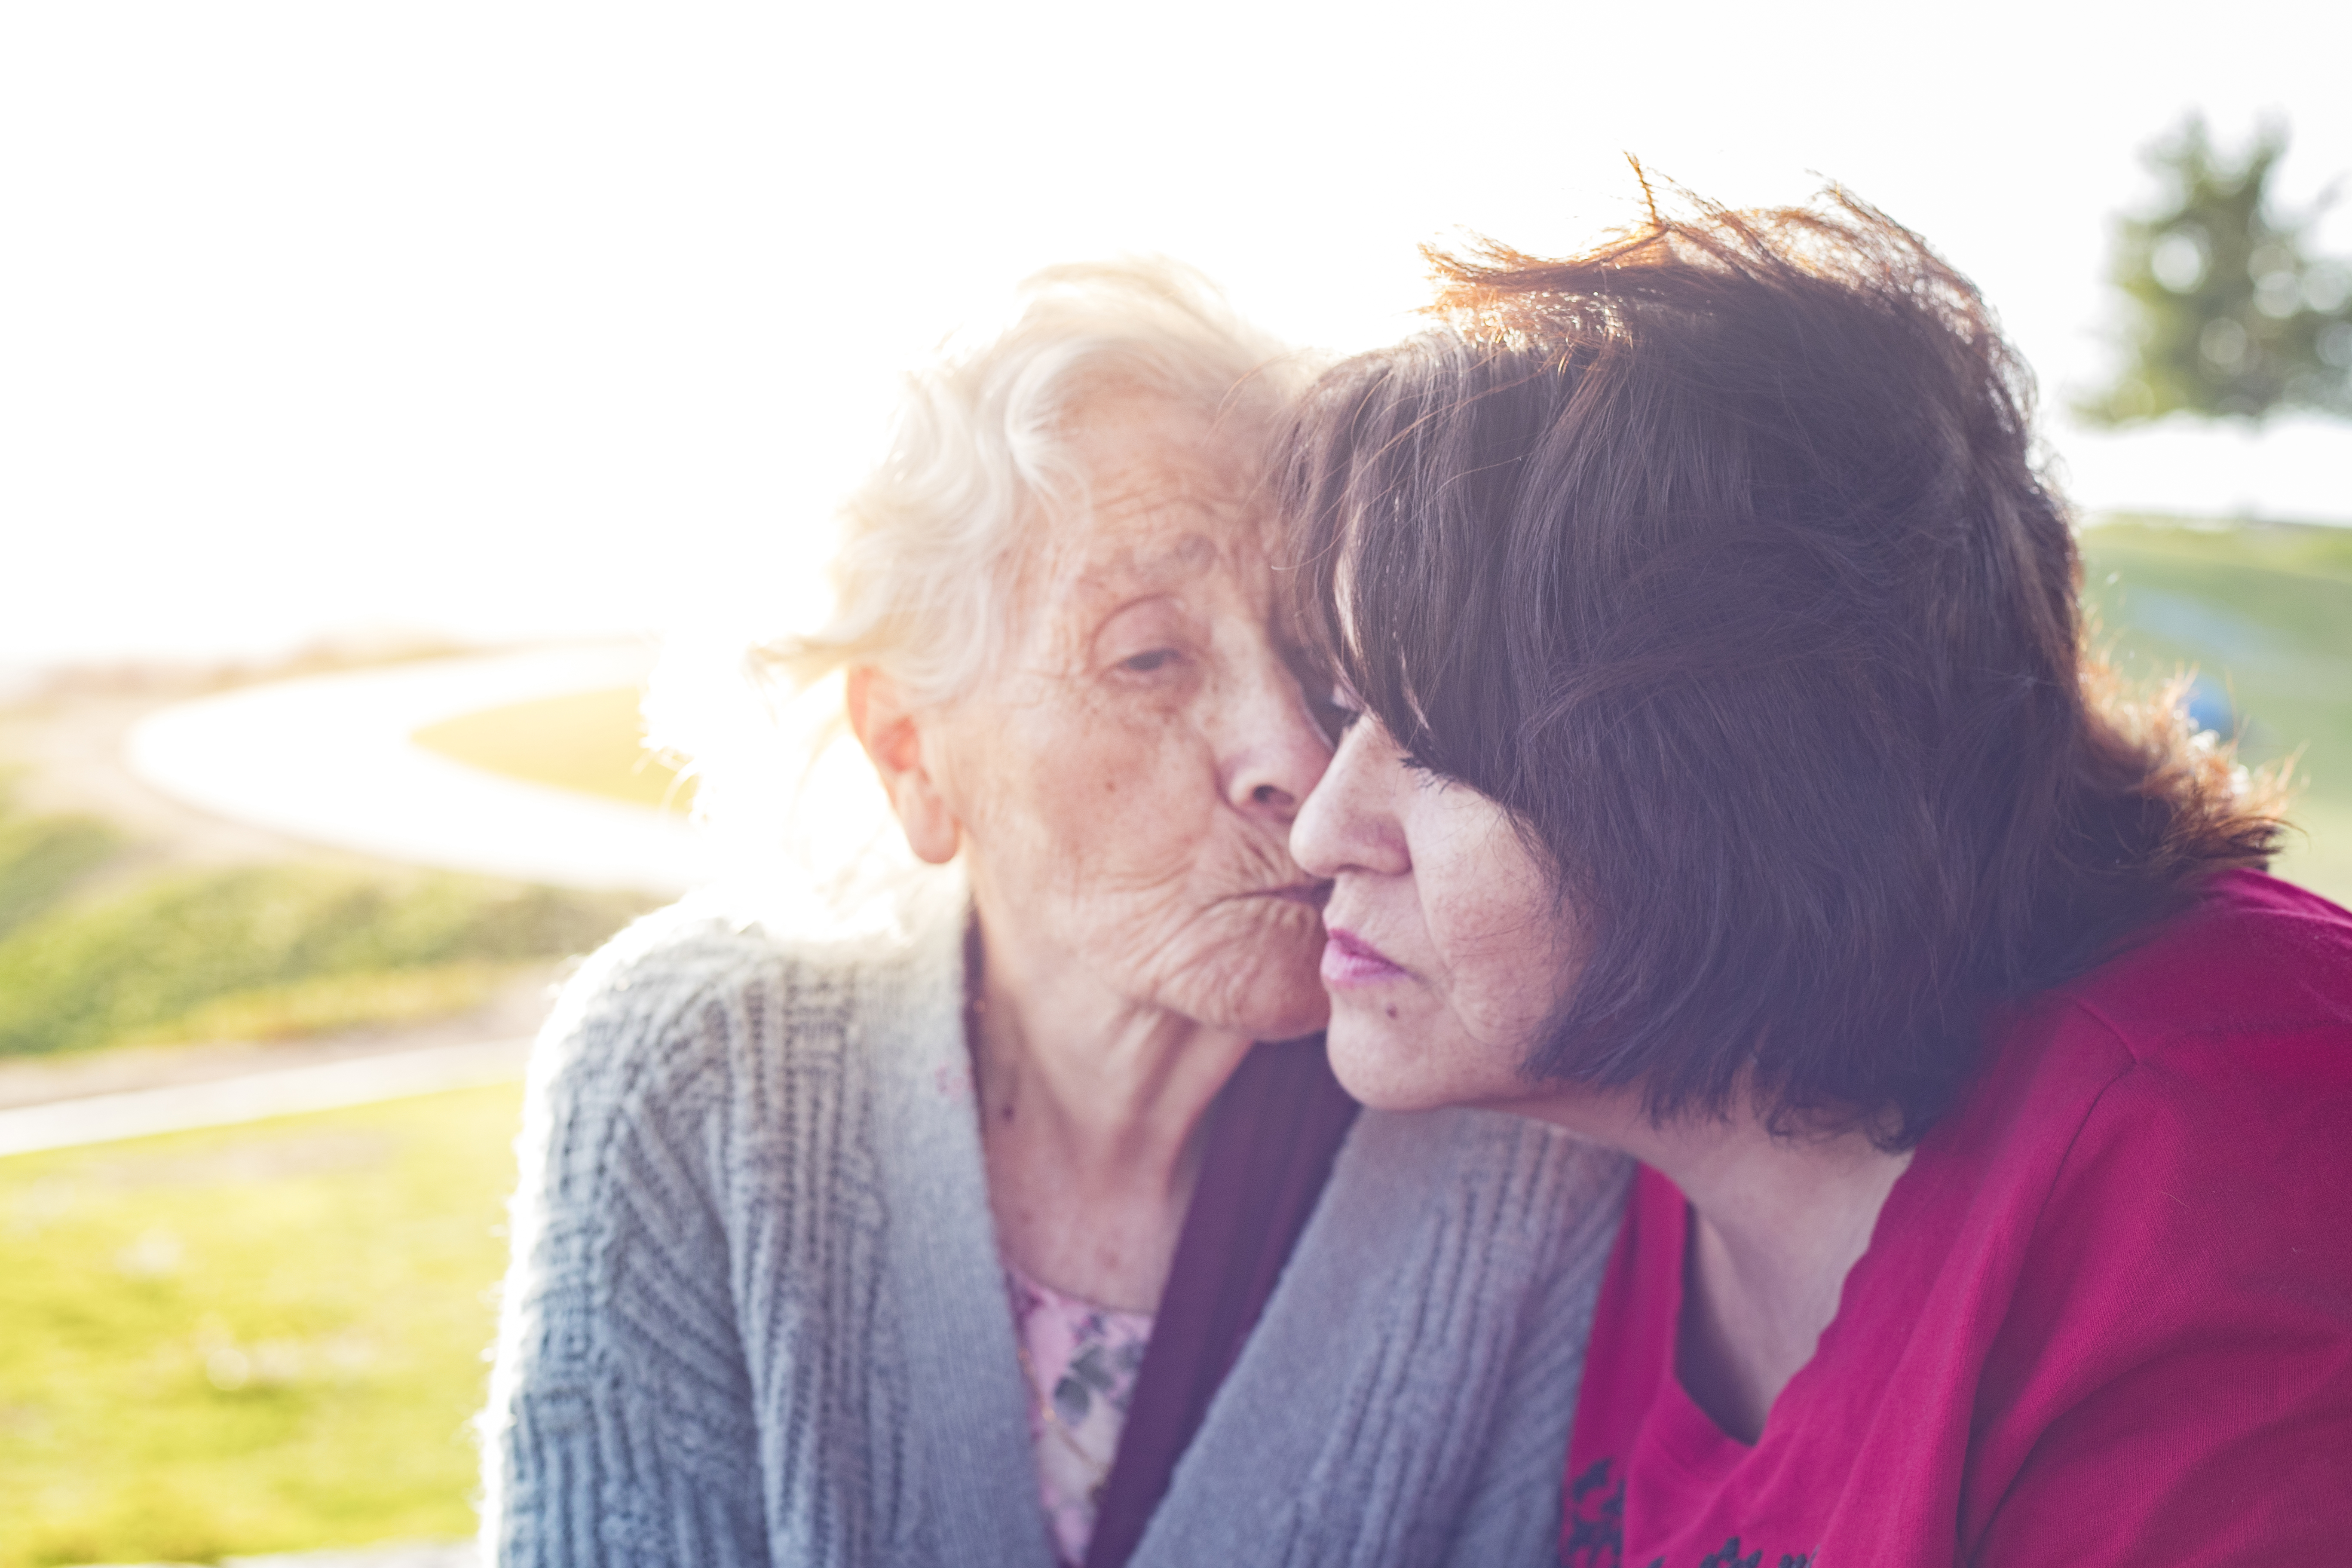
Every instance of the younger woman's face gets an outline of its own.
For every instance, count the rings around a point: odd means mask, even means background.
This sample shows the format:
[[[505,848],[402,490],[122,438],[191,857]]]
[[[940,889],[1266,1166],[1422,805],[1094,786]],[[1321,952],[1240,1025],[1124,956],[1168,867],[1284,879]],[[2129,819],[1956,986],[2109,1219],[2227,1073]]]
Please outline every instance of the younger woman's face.
[[[1554,895],[1549,869],[1500,806],[1479,792],[1422,769],[1402,752],[1377,718],[1356,717],[1293,826],[1291,850],[1304,870],[1335,883],[1325,914],[1327,942],[1320,971],[1332,1005],[1328,1040],[1334,1070],[1351,1094],[1369,1105],[1395,1110],[1466,1104],[1520,1106],[1559,1097],[1559,1087],[1529,1083],[1518,1070],[1576,973],[1580,948],[1570,914]]]

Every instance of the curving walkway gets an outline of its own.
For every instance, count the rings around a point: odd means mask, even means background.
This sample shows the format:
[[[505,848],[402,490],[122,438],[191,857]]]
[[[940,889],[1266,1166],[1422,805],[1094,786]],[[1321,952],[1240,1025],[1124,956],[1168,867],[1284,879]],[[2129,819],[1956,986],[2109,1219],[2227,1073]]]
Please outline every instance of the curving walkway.
[[[493,774],[425,750],[409,738],[420,727],[470,712],[542,697],[640,683],[653,662],[651,648],[633,642],[432,660],[261,684],[174,705],[142,719],[126,739],[126,761],[142,781],[169,796],[215,815],[305,840],[401,861],[565,886],[677,894],[711,879],[716,855],[698,830],[675,814]]]
[[[258,1121],[521,1079],[532,1040],[526,1037],[383,1052],[343,1060],[248,1072],[206,1081],[93,1095],[0,1110],[0,1157]]]
[[[415,1543],[302,1553],[227,1557],[221,1560],[221,1568],[478,1568],[482,1560],[474,1542],[436,1543]],[[191,1565],[171,1563],[121,1564],[112,1568],[194,1568]]]
[[[177,801],[229,820],[301,839],[412,863],[576,887],[677,894],[709,879],[714,856],[699,832],[677,815],[495,775],[422,749],[409,736],[435,721],[535,698],[638,684],[650,669],[651,649],[629,644],[575,647],[428,661],[269,683],[176,704],[139,721],[123,743],[127,763],[142,781]],[[520,1079],[532,1020],[486,1019],[493,1037],[449,1040],[444,1029],[341,1058],[251,1069],[237,1062],[226,1073],[131,1086],[58,1084],[15,1103],[0,1093],[0,1157],[262,1120]]]

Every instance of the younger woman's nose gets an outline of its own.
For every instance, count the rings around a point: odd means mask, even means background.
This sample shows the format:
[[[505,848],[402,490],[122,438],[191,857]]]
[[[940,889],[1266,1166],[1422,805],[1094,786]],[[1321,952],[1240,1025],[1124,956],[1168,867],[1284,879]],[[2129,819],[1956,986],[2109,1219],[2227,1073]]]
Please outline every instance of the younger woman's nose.
[[[1394,876],[1411,868],[1411,859],[1392,808],[1392,789],[1397,765],[1378,721],[1366,715],[1345,731],[1325,773],[1297,812],[1289,837],[1292,855],[1303,869],[1318,878],[1332,878],[1350,869]]]

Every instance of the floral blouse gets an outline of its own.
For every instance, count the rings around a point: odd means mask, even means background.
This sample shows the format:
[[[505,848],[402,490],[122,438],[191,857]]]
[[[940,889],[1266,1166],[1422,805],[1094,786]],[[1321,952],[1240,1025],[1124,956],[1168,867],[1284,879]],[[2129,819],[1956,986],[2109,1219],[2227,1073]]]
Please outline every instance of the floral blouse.
[[[1007,1259],[1003,1263],[1022,1363],[1030,1389],[1030,1425],[1036,1449],[1040,1494],[1064,1568],[1081,1564],[1091,1537],[1101,1494],[1110,1472],[1153,1323],[1152,1314],[1107,1309],[1066,1294],[1031,1279]]]

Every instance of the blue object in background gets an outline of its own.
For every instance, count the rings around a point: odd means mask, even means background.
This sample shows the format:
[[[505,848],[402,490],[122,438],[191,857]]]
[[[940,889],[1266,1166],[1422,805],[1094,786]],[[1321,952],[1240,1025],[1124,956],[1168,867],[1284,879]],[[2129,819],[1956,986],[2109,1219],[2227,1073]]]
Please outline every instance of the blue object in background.
[[[2183,710],[2194,726],[2200,731],[2210,730],[2225,739],[2234,738],[2240,732],[2241,721],[2226,690],[2220,683],[2200,673],[2196,676],[2182,700]]]

